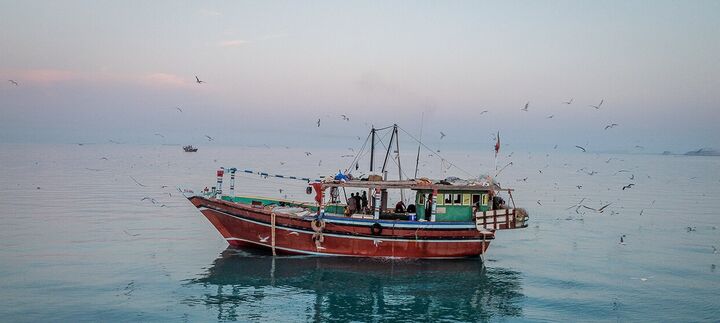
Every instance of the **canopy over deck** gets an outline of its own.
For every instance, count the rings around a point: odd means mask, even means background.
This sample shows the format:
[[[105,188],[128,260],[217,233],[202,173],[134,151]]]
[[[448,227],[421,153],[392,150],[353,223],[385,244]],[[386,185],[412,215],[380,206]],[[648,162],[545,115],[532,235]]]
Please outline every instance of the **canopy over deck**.
[[[424,190],[455,191],[506,191],[510,192],[514,189],[504,189],[493,183],[468,185],[456,185],[430,182],[426,181],[412,180],[397,180],[375,181],[353,180],[346,181],[342,181],[322,182],[322,188],[336,187],[359,188],[366,188],[370,189],[374,188],[385,189],[401,189]]]

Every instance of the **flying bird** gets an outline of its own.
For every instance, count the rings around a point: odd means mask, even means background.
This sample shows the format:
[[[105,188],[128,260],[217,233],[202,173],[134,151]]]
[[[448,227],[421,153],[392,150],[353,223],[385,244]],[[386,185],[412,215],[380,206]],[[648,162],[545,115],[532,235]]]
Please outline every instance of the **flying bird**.
[[[17,81],[13,80],[8,80],[8,82],[9,82],[16,86],[19,86],[19,83]]]
[[[604,130],[618,126],[619,125],[615,123],[611,123],[613,124],[607,125],[605,126]]]
[[[442,131],[440,132],[441,138],[439,139],[442,139],[447,135],[442,132]]]
[[[123,230],[126,235],[131,236],[138,236],[141,234],[132,234],[127,231],[128,230]]]
[[[574,99],[575,98],[572,98],[568,101],[562,102],[564,104],[572,104],[572,103]]]
[[[207,141],[212,141],[215,139],[210,136],[206,135],[204,136],[209,140]]]
[[[599,208],[597,211],[600,213],[604,212],[604,209],[613,203],[609,203]]]
[[[304,152],[306,156],[309,156],[313,154],[310,152]]]
[[[597,105],[590,105],[589,107],[595,108],[596,109],[600,109],[600,108],[602,105],[604,101],[604,99],[602,99],[600,103]]]
[[[632,186],[636,185],[632,183],[629,184],[624,186],[623,185],[622,190],[628,189],[633,187]]]
[[[521,108],[521,111],[523,111],[527,112],[528,110],[529,105],[529,101],[523,106],[525,107]]]
[[[624,238],[625,237],[627,236],[623,234],[624,235],[621,235],[620,239],[620,243],[618,244],[625,245]]]
[[[486,113],[490,112],[488,110],[484,110],[479,113],[481,115],[485,113]]]
[[[550,115],[546,118],[549,119],[550,119],[554,117],[554,115]]]
[[[342,117],[344,121],[350,121],[349,117],[347,117],[347,116],[343,114],[343,115],[340,116]]]
[[[316,123],[318,128],[319,127],[320,127],[321,120],[319,118]]]
[[[197,75],[195,75],[196,81],[196,83],[200,84],[205,83],[205,82],[199,79]]]
[[[580,149],[584,152],[586,152],[586,149],[583,147],[576,145],[575,147]]]
[[[156,133],[153,135],[158,136],[164,138],[165,138],[165,136],[159,133]]]
[[[176,111],[177,110],[182,113],[183,111],[180,107],[176,107]]]
[[[271,236],[263,237],[262,237],[259,235],[258,234],[259,242],[266,243],[267,241],[270,237]]]

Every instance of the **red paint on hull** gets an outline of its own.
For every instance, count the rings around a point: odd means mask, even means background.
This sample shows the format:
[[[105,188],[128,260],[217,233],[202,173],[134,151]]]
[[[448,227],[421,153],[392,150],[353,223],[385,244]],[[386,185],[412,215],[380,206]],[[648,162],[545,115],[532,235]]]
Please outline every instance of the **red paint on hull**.
[[[276,214],[275,244],[277,253],[321,254],[363,257],[432,258],[453,258],[476,257],[485,252],[494,236],[494,232],[485,233],[481,233],[475,229],[461,229],[395,228],[387,227],[378,235],[372,235],[368,226],[349,225],[328,222],[323,232],[323,241],[318,248],[313,238],[314,233],[310,224],[310,219],[281,214]],[[271,239],[270,212],[262,208],[197,197],[192,197],[192,201],[232,246],[241,247],[250,245],[271,248]]]

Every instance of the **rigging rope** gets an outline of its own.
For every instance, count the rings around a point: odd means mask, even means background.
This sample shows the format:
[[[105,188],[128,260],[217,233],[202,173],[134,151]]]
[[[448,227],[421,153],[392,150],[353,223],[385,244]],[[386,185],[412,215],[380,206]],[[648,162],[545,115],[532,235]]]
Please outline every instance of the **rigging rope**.
[[[445,158],[434,151],[426,145],[412,135],[407,131],[401,127],[399,125],[398,128],[404,132],[404,133],[417,142],[434,155],[446,162],[451,166],[456,168],[471,177],[476,176],[451,162]]]

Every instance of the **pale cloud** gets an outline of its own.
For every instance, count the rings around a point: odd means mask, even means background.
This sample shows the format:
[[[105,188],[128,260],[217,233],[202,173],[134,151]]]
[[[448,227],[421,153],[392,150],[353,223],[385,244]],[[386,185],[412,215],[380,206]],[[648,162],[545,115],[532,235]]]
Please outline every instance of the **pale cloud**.
[[[248,41],[242,40],[225,40],[227,41],[222,41],[218,44],[222,47],[237,47],[248,43]]]
[[[83,78],[81,74],[77,72],[68,70],[52,69],[33,69],[17,72],[20,79],[26,82],[33,83],[54,83],[59,82],[72,81],[77,80]]]
[[[160,72],[154,72],[143,74],[109,73],[107,69],[101,69],[93,72],[55,69],[30,69],[28,70],[0,71],[0,74],[11,76],[11,78],[25,84],[44,84],[46,85],[67,82],[85,83],[126,84],[139,84],[145,86],[178,87],[191,85],[194,79],[173,74]]]
[[[211,17],[223,15],[219,12],[214,10],[208,9],[200,9],[198,13],[202,16],[207,17]]]
[[[148,85],[170,87],[176,87],[185,86],[189,84],[187,77],[182,77],[177,75],[166,73],[152,73],[141,76],[141,82]]]

